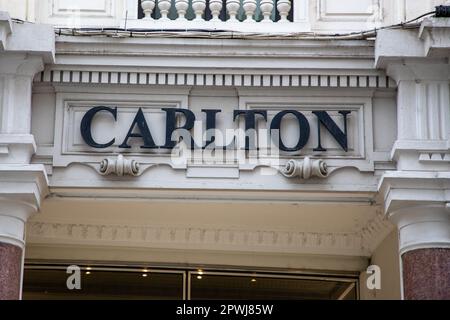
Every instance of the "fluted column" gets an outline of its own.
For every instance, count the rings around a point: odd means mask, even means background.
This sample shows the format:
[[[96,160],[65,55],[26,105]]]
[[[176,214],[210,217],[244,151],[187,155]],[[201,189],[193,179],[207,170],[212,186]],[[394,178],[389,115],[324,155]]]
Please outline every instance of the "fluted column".
[[[446,20],[426,19],[420,29],[382,31],[378,34],[376,44],[376,67],[385,69],[387,73],[397,84],[397,138],[392,148],[391,156],[397,167],[395,171],[387,171],[382,175],[379,187],[380,197],[384,205],[386,216],[398,227],[399,241],[399,253],[402,263],[403,297],[407,299],[450,299],[450,199],[450,121],[450,66],[447,58],[450,54],[450,28]]]
[[[46,173],[43,165],[31,164],[31,159],[36,149],[35,139],[31,132],[31,100],[33,79],[37,73],[43,69],[46,62],[53,63],[55,47],[54,31],[52,27],[34,24],[13,24],[8,14],[0,11],[0,69],[0,221],[0,300],[21,299],[21,289],[23,262],[25,246],[25,228],[28,218],[38,210],[43,199],[48,193],[48,183]]]

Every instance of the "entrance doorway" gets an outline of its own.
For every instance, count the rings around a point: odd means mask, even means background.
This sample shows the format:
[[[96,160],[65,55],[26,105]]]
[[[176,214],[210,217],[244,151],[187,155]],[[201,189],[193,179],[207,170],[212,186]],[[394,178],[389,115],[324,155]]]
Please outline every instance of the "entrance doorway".
[[[299,274],[271,272],[233,271],[225,271],[217,269],[146,268],[79,265],[81,289],[68,290],[67,280],[71,273],[67,273],[67,265],[32,265],[26,264],[24,273],[23,300],[42,299],[48,300],[55,299],[141,299],[150,300],[154,299],[177,300],[219,300],[223,299],[244,300],[351,300],[358,299],[358,280],[356,276],[348,276]]]

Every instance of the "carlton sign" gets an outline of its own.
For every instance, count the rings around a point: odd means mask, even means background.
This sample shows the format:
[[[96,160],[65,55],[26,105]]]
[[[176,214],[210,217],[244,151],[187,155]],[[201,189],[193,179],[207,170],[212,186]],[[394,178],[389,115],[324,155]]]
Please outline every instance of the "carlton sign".
[[[191,110],[178,108],[161,108],[166,115],[165,132],[165,143],[161,145],[156,145],[152,135],[152,131],[147,122],[142,108],[138,108],[133,120],[125,137],[118,147],[124,149],[131,149],[130,138],[138,138],[140,149],[173,149],[177,144],[177,139],[173,136],[179,131],[190,132],[193,128],[196,121],[196,116]],[[274,144],[278,146],[280,151],[293,152],[301,150],[308,142],[311,134],[310,124],[304,114],[296,110],[282,110],[275,115],[267,126]],[[321,144],[321,130],[327,130],[344,151],[348,152],[347,125],[347,115],[352,112],[348,110],[338,110],[343,122],[338,125],[332,118],[327,111],[312,111],[317,121],[317,145],[313,151],[326,151]],[[108,148],[116,143],[116,137],[111,137],[108,143],[97,143],[92,134],[93,120],[98,113],[109,113],[112,121],[117,122],[122,120],[118,117],[117,107],[96,106],[89,109],[82,117],[80,129],[82,138],[87,145],[97,149]],[[252,150],[256,148],[252,142],[251,135],[255,132],[257,121],[264,121],[268,123],[267,110],[233,110],[233,121],[237,121],[242,118],[245,124],[245,150]],[[286,117],[292,117],[298,122],[299,130],[299,137],[297,143],[291,146],[286,146],[279,133],[282,126],[282,120]],[[216,121],[223,110],[217,109],[201,109],[206,117],[206,132],[213,132],[216,128]],[[198,146],[191,136],[188,142],[192,149],[199,148],[208,148],[214,145],[215,137],[213,133],[202,146]],[[184,125],[178,125],[181,117]]]

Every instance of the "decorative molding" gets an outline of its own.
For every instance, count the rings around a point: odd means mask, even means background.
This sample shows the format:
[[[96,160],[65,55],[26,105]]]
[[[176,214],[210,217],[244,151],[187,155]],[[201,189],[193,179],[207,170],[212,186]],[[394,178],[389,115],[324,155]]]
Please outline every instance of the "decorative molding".
[[[38,211],[43,200],[49,193],[47,176],[42,165],[12,164],[8,164],[0,163],[0,242],[6,242],[23,248],[25,244],[25,225],[29,217]]]
[[[393,212],[406,208],[434,205],[444,205],[450,201],[450,194],[448,191],[450,184],[450,172],[446,171],[426,171],[422,170],[418,171],[411,170],[397,171],[385,172],[381,178],[378,186],[379,202],[384,204],[384,213],[388,216]]]
[[[446,152],[439,153],[433,152],[431,153],[420,153],[419,158],[419,162],[428,163],[450,163],[450,153]]]
[[[362,240],[363,251],[370,255],[374,252],[374,251],[379,245],[389,234],[394,229],[394,225],[388,221],[387,217],[383,215],[382,209],[377,211],[377,215],[372,219],[361,229],[360,233]]]
[[[126,246],[156,248],[224,251],[308,254],[370,256],[373,251],[392,229],[391,224],[377,216],[358,232],[334,233],[307,232],[286,230],[245,230],[234,228],[210,228],[190,226],[148,226],[66,223],[33,221],[28,223],[27,236],[27,242],[31,244],[54,243],[61,245],[69,244],[88,245]]]
[[[250,87],[316,87],[347,88],[395,88],[397,84],[388,77],[380,75],[294,75],[246,74],[199,74],[193,73],[152,73],[93,71],[62,70],[46,70],[35,77],[35,82],[51,83],[104,84],[135,85],[162,85],[185,86],[220,86],[231,87],[235,86]]]
[[[290,178],[309,179],[315,177],[326,178],[329,173],[326,162],[320,159],[318,160],[313,160],[309,157],[305,157],[302,161],[294,160],[289,160],[284,167],[279,170],[285,177]]]
[[[360,250],[361,243],[358,235],[350,233],[346,234],[325,234],[309,232],[287,232],[267,230],[258,230],[254,231],[233,229],[186,227],[169,227],[117,225],[66,224],[58,223],[32,222],[28,227],[28,238],[31,243],[39,242],[39,239],[58,239],[58,243],[64,243],[63,239],[78,242],[103,242],[110,244],[123,242],[124,244],[135,245],[140,242],[143,246],[190,247],[195,244],[197,248],[221,250],[230,250],[245,251],[262,250],[275,252],[279,251],[290,252],[302,251],[308,248],[314,252],[318,249],[334,251],[338,248],[352,252]]]
[[[114,159],[107,158],[101,161],[99,169],[99,173],[102,175],[116,174],[118,176],[123,176],[125,175],[138,176],[140,167],[139,164],[136,160],[130,160],[126,158],[121,154],[120,154]]]
[[[0,163],[0,197],[10,197],[35,204],[37,208],[39,208],[43,199],[49,195],[49,191],[48,187],[49,183],[43,164],[10,164]],[[0,201],[0,209],[2,208]]]

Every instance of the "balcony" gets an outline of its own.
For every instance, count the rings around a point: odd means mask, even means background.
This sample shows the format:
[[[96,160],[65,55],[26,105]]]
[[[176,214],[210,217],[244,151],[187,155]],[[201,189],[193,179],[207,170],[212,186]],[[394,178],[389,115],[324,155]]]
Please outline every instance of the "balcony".
[[[357,32],[408,21],[434,9],[435,5],[443,4],[447,0],[285,0],[76,0],[24,0],[0,1],[0,11],[9,11],[12,17],[32,22],[50,24],[58,28],[91,28],[98,29],[119,28],[164,31],[211,31],[203,33],[205,36],[222,31],[256,33],[260,36],[274,33],[297,34],[301,33],[330,34]]]
[[[138,1],[128,1],[127,15],[123,27],[130,29],[141,29],[174,31],[196,30],[216,32],[225,31],[271,33],[278,33],[310,31],[310,27],[307,17],[308,6],[306,1],[276,0],[142,0]]]

